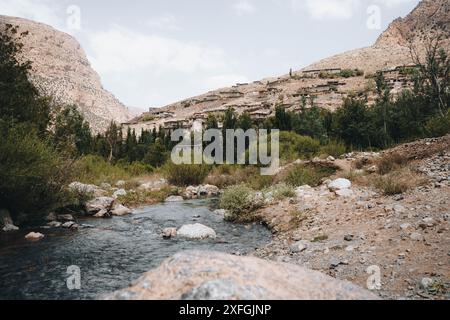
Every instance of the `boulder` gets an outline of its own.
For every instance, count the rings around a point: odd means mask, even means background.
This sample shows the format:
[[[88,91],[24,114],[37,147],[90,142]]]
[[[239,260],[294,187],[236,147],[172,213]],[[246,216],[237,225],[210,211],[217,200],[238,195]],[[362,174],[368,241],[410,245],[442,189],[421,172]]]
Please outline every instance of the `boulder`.
[[[126,184],[127,183],[123,180],[120,180],[116,182],[116,186],[120,188],[125,186]]]
[[[1,230],[5,232],[9,232],[18,231],[19,229],[18,227],[14,225],[13,221],[10,214],[8,210],[3,209],[1,210],[0,211],[0,228],[2,228]]]
[[[57,221],[58,219],[58,215],[57,217],[56,213],[52,212],[50,213],[46,216],[45,220],[49,222],[53,221]]]
[[[28,233],[25,237],[26,240],[32,241],[36,241],[40,240],[45,237],[43,234],[34,232],[32,232]]]
[[[205,251],[189,251],[179,253],[164,261],[160,267],[147,273],[142,277],[130,288],[116,292],[104,298],[112,300],[120,299],[153,300],[157,299],[166,300],[308,300],[378,300],[379,298],[374,294],[349,282],[338,280],[316,271],[309,270],[297,265],[268,261],[253,257],[245,257]]]
[[[166,197],[165,202],[180,202],[184,201],[183,197],[179,196],[171,196],[167,198]]]
[[[20,230],[18,229],[20,228],[12,224],[6,224],[2,229],[3,232],[12,232]]]
[[[57,216],[57,220],[61,222],[66,222],[73,221],[75,220],[73,216],[70,214],[62,214],[64,215],[59,215]]]
[[[119,197],[124,196],[128,195],[127,194],[126,190],[122,189],[118,189],[120,190],[115,191],[113,195],[113,198],[116,199]]]
[[[156,191],[161,189],[167,186],[168,185],[167,180],[163,179],[160,179],[160,180],[148,182],[143,184],[138,187],[139,190],[148,191]]]
[[[101,188],[105,190],[108,190],[112,188],[111,184],[107,183],[103,183],[100,185],[100,189]]]
[[[185,225],[180,228],[177,232],[177,236],[189,239],[199,239],[216,238],[216,232],[212,229],[209,227],[205,226],[201,224],[194,224],[190,225]]]
[[[111,213],[112,213],[113,216],[123,216],[128,215],[132,213],[132,210],[120,204],[116,204]]]
[[[62,226],[62,223],[57,221],[52,221],[48,223],[47,226],[53,228],[58,228]]]
[[[69,185],[69,189],[78,193],[89,194],[94,196],[97,197],[103,196],[106,192],[100,188],[94,185],[79,183],[81,182],[74,182]]]
[[[328,184],[328,188],[332,191],[347,189],[351,188],[352,184],[350,180],[341,178],[340,178],[333,181]]]
[[[173,238],[177,236],[177,229],[175,228],[165,228],[163,231],[163,237],[164,239],[168,239]]]
[[[69,221],[64,223],[60,226],[67,229],[78,228],[78,226],[75,222],[71,221]]]
[[[101,210],[94,215],[95,218],[106,218],[111,216],[111,212],[104,209],[102,210]]]
[[[114,203],[114,198],[104,197],[100,197],[92,200],[86,203],[86,211],[90,214],[94,215],[103,210],[107,212],[111,210]]]

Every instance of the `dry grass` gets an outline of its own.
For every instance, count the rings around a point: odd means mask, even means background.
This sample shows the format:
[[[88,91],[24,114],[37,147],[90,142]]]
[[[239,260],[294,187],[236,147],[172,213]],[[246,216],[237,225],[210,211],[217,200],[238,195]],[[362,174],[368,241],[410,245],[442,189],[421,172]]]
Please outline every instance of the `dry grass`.
[[[384,175],[389,173],[395,170],[398,170],[406,166],[409,162],[408,158],[403,155],[399,153],[390,153],[385,155],[377,161],[378,172],[380,175]]]
[[[424,184],[427,180],[424,176],[413,170],[410,168],[406,167],[395,171],[392,171],[385,175],[381,175],[375,176],[374,181],[374,186],[381,191],[386,195],[394,195],[404,193],[409,190],[415,188]]]

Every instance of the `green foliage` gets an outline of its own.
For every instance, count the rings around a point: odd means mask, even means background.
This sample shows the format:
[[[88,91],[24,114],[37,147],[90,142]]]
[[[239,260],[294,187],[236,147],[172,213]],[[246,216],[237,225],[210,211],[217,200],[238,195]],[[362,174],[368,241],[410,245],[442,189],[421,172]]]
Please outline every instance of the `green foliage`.
[[[163,168],[164,175],[171,184],[178,186],[182,186],[199,185],[203,183],[205,179],[208,175],[211,169],[211,167],[207,165],[183,164],[178,165],[168,162]]]
[[[263,191],[263,194],[272,196],[275,200],[282,200],[286,198],[291,198],[295,197],[296,194],[294,189],[292,185],[289,185],[285,183],[281,183],[272,186],[268,188]]]
[[[92,142],[92,138],[89,125],[75,106],[68,106],[59,111],[55,117],[54,124],[53,143],[60,152],[66,152],[70,155],[77,156],[87,154],[91,152]]]
[[[285,160],[308,159],[314,157],[319,152],[320,148],[320,142],[310,137],[306,136],[301,136],[295,133],[291,132],[280,132],[280,157]]]
[[[244,185],[237,185],[227,188],[221,198],[220,203],[220,208],[227,210],[229,214],[226,218],[230,221],[241,221],[241,222],[254,220],[254,217],[250,214],[261,205],[253,200],[255,200],[255,192],[250,188]]]
[[[74,164],[74,180],[84,183],[100,184],[106,182],[113,184],[120,180],[127,180],[131,177],[130,173],[126,171],[126,169],[118,165],[111,164],[102,157],[98,156],[91,155],[87,155],[77,160]]]
[[[0,119],[0,129],[2,140],[0,147],[0,200],[1,206],[9,210],[14,218],[19,214],[43,213],[47,210],[52,210],[68,203],[70,197],[64,186],[69,181],[71,173],[67,165],[49,144],[39,138],[35,130],[31,130],[27,124],[11,125]]]
[[[438,137],[443,136],[450,133],[450,110],[448,110],[444,117],[443,117],[439,115],[434,117],[427,121],[425,128],[427,132],[430,137]]]
[[[21,62],[18,57],[22,53],[23,45],[21,41],[29,32],[19,33],[18,28],[11,25],[6,25],[6,30],[0,33],[0,118],[10,122],[26,123],[36,129],[38,134],[41,136],[46,132],[50,117],[50,100],[40,96],[37,89],[29,80],[28,73],[31,68],[31,62],[27,61]]]
[[[344,143],[335,140],[331,140],[325,145],[321,147],[321,153],[327,155],[337,158],[344,154],[346,151],[346,147]]]
[[[160,167],[166,162],[168,158],[168,154],[166,149],[161,139],[156,139],[155,143],[151,144],[144,158],[144,162],[154,167]]]
[[[326,166],[318,165],[297,165],[289,171],[284,179],[285,182],[290,185],[296,187],[307,185],[314,187],[320,185],[323,179],[330,176],[336,172],[336,168]]]

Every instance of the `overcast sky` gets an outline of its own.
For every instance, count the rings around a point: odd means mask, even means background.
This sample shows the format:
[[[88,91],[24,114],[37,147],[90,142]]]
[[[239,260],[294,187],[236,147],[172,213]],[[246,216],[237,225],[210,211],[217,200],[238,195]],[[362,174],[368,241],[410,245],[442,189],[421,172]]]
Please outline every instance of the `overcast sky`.
[[[256,81],[266,77],[288,74],[290,68],[296,70],[325,57],[348,50],[371,45],[394,18],[404,16],[416,6],[419,0],[185,0],[129,0],[125,1],[97,0],[0,0],[0,14],[23,17],[49,24],[76,37],[85,50],[94,68],[101,76],[104,86],[118,97],[126,105],[143,109],[160,106],[238,82]]]

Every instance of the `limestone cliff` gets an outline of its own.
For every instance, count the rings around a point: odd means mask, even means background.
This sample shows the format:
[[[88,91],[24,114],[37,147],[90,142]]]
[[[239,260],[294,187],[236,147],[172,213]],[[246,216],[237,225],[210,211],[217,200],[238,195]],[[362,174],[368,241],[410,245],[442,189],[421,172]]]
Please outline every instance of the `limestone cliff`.
[[[32,61],[31,79],[44,94],[52,95],[57,101],[66,104],[75,104],[79,107],[91,125],[94,131],[104,131],[112,120],[122,124],[131,118],[129,110],[112,94],[103,88],[98,74],[92,69],[84,51],[76,40],[71,36],[44,24],[39,23],[24,19],[0,15],[0,31],[7,24],[18,26],[21,32],[28,30],[29,34],[24,40],[23,59]]]

